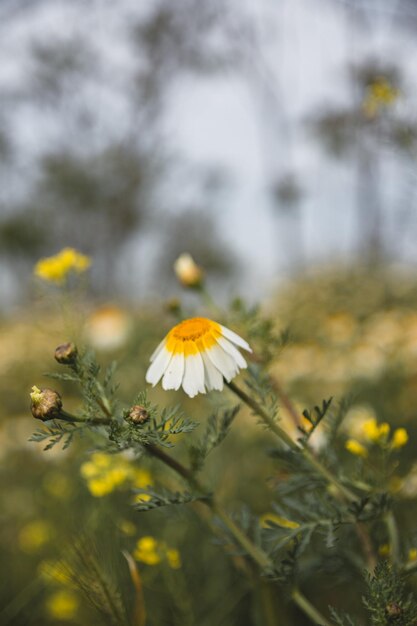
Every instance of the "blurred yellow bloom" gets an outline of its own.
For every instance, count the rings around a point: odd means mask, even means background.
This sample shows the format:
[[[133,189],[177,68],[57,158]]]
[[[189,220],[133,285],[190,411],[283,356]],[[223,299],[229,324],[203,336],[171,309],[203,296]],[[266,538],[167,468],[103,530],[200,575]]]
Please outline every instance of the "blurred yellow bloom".
[[[379,442],[385,439],[389,435],[390,429],[389,424],[385,422],[378,424],[376,419],[373,418],[363,423],[362,430],[364,438],[369,440],[373,442]]]
[[[299,528],[300,524],[296,522],[292,521],[273,513],[265,513],[260,518],[260,524],[262,528],[266,528],[270,527],[268,522],[272,522],[272,523],[284,528],[294,529]]]
[[[18,543],[21,550],[27,553],[36,553],[51,539],[52,533],[52,529],[48,523],[42,520],[34,520],[23,527],[20,531],[18,537]]]
[[[393,449],[397,449],[403,447],[407,443],[409,438],[408,435],[407,430],[404,428],[399,428],[394,431],[393,436],[391,441],[391,445]]]
[[[149,565],[155,565],[161,562],[161,557],[158,551],[158,543],[156,539],[150,536],[145,536],[138,540],[133,556],[137,560]]]
[[[122,533],[128,536],[134,536],[136,532],[136,527],[134,523],[128,520],[122,520],[118,523],[118,527]]]
[[[79,600],[77,596],[74,592],[63,589],[56,592],[47,599],[46,604],[46,608],[48,613],[51,618],[64,621],[73,619],[78,611],[79,605]]]
[[[187,253],[182,253],[174,263],[174,270],[177,277],[183,286],[193,288],[201,286],[203,278],[203,271],[195,262],[191,255]]]
[[[357,456],[362,456],[360,457],[366,458],[368,455],[368,451],[366,447],[364,446],[359,442],[354,439],[348,439],[345,444],[345,447],[348,451]]]
[[[152,478],[149,472],[146,470],[135,468],[129,460],[122,456],[118,455],[112,455],[99,452],[91,455],[91,459],[81,465],[80,470],[82,477],[86,480],[88,489],[94,497],[102,497],[110,493],[119,488],[142,488],[152,485]],[[140,500],[136,501],[146,501],[151,497],[146,494],[139,494]]]
[[[378,554],[381,556],[389,556],[391,552],[391,546],[388,544],[382,544],[378,549]]]
[[[40,259],[35,266],[34,271],[35,275],[47,281],[58,284],[62,284],[65,280],[70,272],[82,273],[91,265],[91,261],[89,257],[82,254],[72,248],[65,248],[60,252],[53,256]]]
[[[372,118],[376,116],[382,108],[390,106],[398,99],[399,91],[391,85],[387,79],[383,77],[379,77],[368,86],[366,94],[362,104],[362,110],[367,117]]]
[[[408,553],[408,561],[416,561],[417,559],[417,549],[415,548],[411,548]]]
[[[138,493],[140,494],[135,494],[133,498],[133,503],[136,504],[137,504],[150,501],[152,499],[151,495],[144,493]]]
[[[179,569],[181,566],[181,560],[179,551],[175,549],[166,546],[165,542],[160,542],[151,536],[144,536],[138,540],[136,547],[133,553],[133,557],[137,560],[149,565],[156,565],[165,560],[172,569]]]
[[[181,560],[179,551],[171,548],[166,550],[166,556],[169,564],[172,569],[177,569],[181,568]]]

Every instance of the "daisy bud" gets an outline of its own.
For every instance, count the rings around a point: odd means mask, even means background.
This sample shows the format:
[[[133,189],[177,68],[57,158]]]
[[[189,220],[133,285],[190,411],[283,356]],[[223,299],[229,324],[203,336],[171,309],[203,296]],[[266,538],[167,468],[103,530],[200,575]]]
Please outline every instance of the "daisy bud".
[[[60,417],[62,408],[62,402],[60,394],[51,389],[39,389],[35,386],[32,386],[32,391],[30,395],[31,399],[31,411],[34,418],[44,421]]]
[[[178,279],[183,286],[190,288],[197,288],[201,286],[203,281],[203,271],[194,261],[191,255],[187,253],[182,253],[174,263],[174,270]]]
[[[78,352],[76,346],[71,342],[58,346],[55,350],[54,356],[57,362],[61,364],[70,364],[74,363],[77,357]]]
[[[147,410],[143,406],[139,405],[134,405],[129,411],[127,418],[135,424],[142,424],[146,422],[149,418],[149,414]]]

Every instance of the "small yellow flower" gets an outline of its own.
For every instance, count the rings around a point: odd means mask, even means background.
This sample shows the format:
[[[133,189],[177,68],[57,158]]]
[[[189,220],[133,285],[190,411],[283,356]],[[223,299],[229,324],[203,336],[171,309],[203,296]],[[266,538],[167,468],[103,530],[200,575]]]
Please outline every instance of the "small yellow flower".
[[[350,452],[355,455],[358,456],[365,458],[368,456],[368,451],[366,447],[364,446],[359,442],[354,439],[348,439],[345,444],[345,448]]]
[[[82,477],[86,480],[89,491],[95,497],[102,497],[117,489],[142,488],[152,485],[152,478],[150,474],[147,470],[135,468],[129,460],[119,455],[112,455],[101,452],[98,452],[91,455],[91,459],[81,465],[80,470]],[[145,494],[140,494],[141,501],[145,501],[150,498]]]
[[[175,549],[169,548],[166,551],[166,556],[169,566],[173,569],[180,569],[181,567],[181,560],[179,551]]]
[[[57,620],[68,621],[72,620],[75,616],[79,607],[79,600],[77,596],[74,592],[64,589],[57,591],[46,600],[46,608],[50,617]]]
[[[391,551],[391,546],[388,544],[383,544],[379,546],[378,550],[378,554],[383,557],[388,556],[390,555]]]
[[[134,523],[128,520],[122,520],[118,523],[118,527],[121,532],[127,536],[134,536],[136,533],[136,527]]]
[[[393,449],[397,449],[403,447],[407,443],[409,438],[408,435],[407,430],[404,428],[399,428],[394,431],[393,436],[391,441],[391,445]]]
[[[390,430],[390,425],[385,422],[378,424],[376,419],[372,417],[372,419],[365,421],[362,426],[362,431],[364,438],[369,440],[375,443],[379,443],[384,441],[388,437]]]
[[[411,548],[408,553],[408,561],[412,562],[417,560],[417,549],[415,548]]]
[[[63,284],[70,272],[82,273],[91,265],[91,261],[89,257],[82,254],[72,248],[65,248],[60,252],[53,256],[40,259],[37,263],[34,270],[35,275],[45,280],[59,285]]]
[[[158,549],[159,548],[158,543],[156,539],[150,536],[145,536],[138,540],[133,556],[137,560],[142,562],[148,565],[156,565],[160,563],[162,559]]]
[[[391,85],[387,79],[383,77],[376,78],[368,87],[366,94],[362,104],[362,110],[367,117],[372,118],[376,116],[382,109],[390,106],[398,99],[399,91]]]
[[[174,263],[174,270],[178,279],[184,287],[196,288],[201,286],[203,278],[203,271],[195,262],[191,255],[187,253],[182,253]]]
[[[260,524],[262,528],[267,528],[271,526],[267,523],[272,521],[272,523],[284,528],[293,529],[299,528],[300,524],[277,515],[273,513],[266,513],[260,517]]]
[[[35,520],[23,526],[18,536],[18,543],[21,550],[29,554],[38,552],[44,545],[48,543],[52,535],[52,529],[48,523],[42,520]]]

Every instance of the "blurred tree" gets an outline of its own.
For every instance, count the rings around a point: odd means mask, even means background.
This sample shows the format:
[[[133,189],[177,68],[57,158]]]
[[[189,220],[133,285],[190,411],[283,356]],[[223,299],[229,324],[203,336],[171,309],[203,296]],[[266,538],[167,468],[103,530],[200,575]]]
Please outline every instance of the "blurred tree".
[[[195,0],[183,0],[174,6],[168,1],[157,2],[146,11],[132,10],[127,1],[117,8],[122,28],[117,33],[119,41],[100,40],[104,33],[89,27],[94,21],[97,7],[83,5],[83,20],[77,17],[69,30],[58,29],[46,38],[47,23],[26,40],[26,68],[16,88],[3,88],[5,105],[2,114],[8,133],[0,134],[0,178],[8,181],[9,193],[0,199],[0,235],[1,253],[11,271],[24,273],[37,257],[54,253],[63,245],[72,245],[94,256],[95,286],[102,293],[114,293],[117,278],[117,260],[127,244],[152,224],[156,212],[155,197],[170,169],[178,166],[178,154],[172,160],[167,152],[163,129],[166,98],[174,83],[184,71],[211,72],[222,70],[233,62],[233,46],[228,38],[224,7],[215,1],[205,6]],[[20,3],[20,12],[4,10],[4,19],[14,25],[26,15],[28,21],[39,17],[37,5]],[[205,257],[220,257],[212,224],[213,236],[205,240]],[[114,65],[118,47],[124,47],[126,59],[122,66]],[[100,19],[110,22],[114,9],[103,5]],[[32,142],[25,142],[25,125],[29,119],[32,132]],[[62,8],[71,10],[72,2],[62,2]],[[200,172],[204,184],[205,172]]]

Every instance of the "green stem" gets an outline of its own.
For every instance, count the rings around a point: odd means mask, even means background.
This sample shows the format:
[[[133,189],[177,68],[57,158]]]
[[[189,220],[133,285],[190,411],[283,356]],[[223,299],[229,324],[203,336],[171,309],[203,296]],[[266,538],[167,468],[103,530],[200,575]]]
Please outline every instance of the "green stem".
[[[294,588],[291,595],[292,599],[297,605],[311,620],[315,624],[319,626],[331,626],[331,623],[324,617],[321,614],[310,602],[301,592],[298,588]]]
[[[238,543],[252,558],[259,566],[263,570],[272,570],[273,565],[266,553],[255,545],[236,524],[223,510],[217,503],[213,502],[208,504],[212,511],[223,523]]]
[[[261,405],[243,391],[232,382],[227,382],[227,386],[256,413],[281,441],[287,445],[292,451],[301,453],[311,466],[320,474],[324,477],[329,484],[332,484],[343,497],[348,502],[356,500],[356,496],[349,489],[339,482],[335,476],[319,461],[308,447],[301,447],[294,442],[289,436],[264,409]]]
[[[398,565],[400,561],[400,545],[398,529],[395,518],[391,510],[385,516],[385,521],[389,536],[389,540],[391,551],[391,555],[392,561],[394,565]]]
[[[227,386],[244,402],[255,412],[274,433],[276,435],[292,450],[299,453],[302,450],[289,436],[262,407],[245,392],[234,384],[233,382],[226,382]]]

